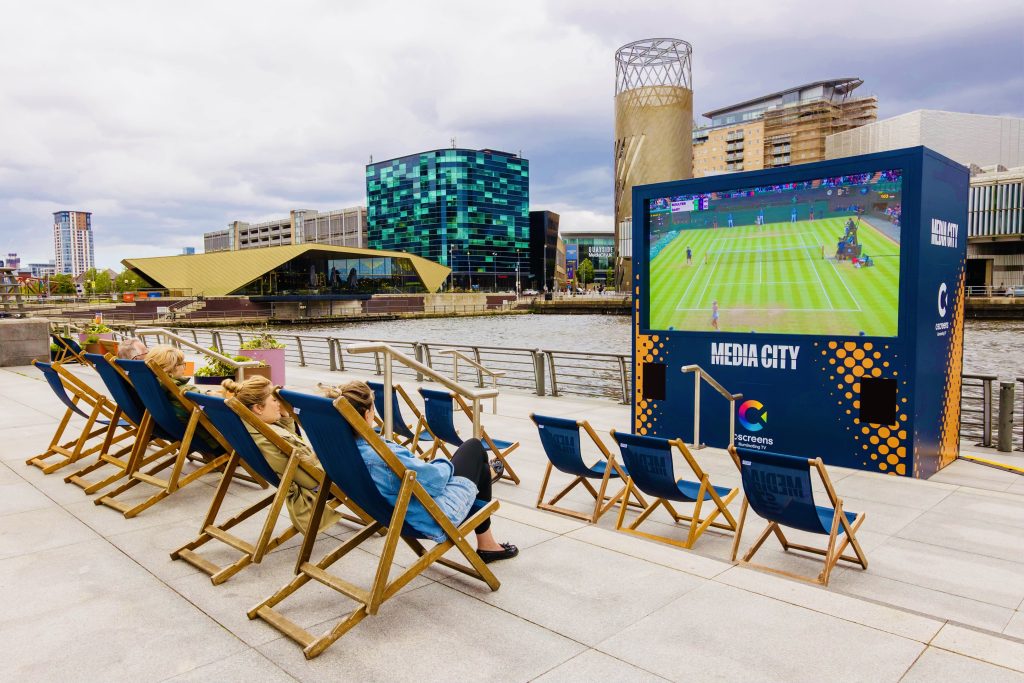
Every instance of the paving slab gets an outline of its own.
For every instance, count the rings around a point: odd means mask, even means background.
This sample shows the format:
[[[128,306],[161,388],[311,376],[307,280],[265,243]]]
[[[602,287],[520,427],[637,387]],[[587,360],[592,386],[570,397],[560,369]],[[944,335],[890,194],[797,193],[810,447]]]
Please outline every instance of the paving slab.
[[[1024,673],[1024,642],[1014,641],[987,633],[951,624],[946,624],[932,642],[933,647],[944,649],[1019,672]]]
[[[618,683],[656,683],[668,680],[594,649],[590,649],[563,663],[536,679],[537,683],[589,683],[600,680],[614,681]]]
[[[48,549],[66,546],[97,538],[96,534],[87,526],[63,509],[54,506],[45,508],[7,515],[0,517],[0,558],[13,557]]]
[[[928,648],[902,679],[900,683],[932,683],[936,681],[976,681],[988,683],[1024,683],[1024,674],[975,659],[936,648]]]
[[[215,662],[207,664],[168,679],[166,683],[203,683],[235,681],[249,683],[293,683],[295,679],[253,648]]]
[[[0,484],[0,517],[11,514],[25,512],[55,506],[55,502],[29,483],[23,481],[16,483]]]

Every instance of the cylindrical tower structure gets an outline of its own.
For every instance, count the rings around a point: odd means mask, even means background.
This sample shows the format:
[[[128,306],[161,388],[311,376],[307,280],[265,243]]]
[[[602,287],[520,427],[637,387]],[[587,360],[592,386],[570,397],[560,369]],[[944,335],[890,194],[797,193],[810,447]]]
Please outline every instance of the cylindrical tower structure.
[[[631,192],[634,185],[692,178],[692,93],[691,64],[692,46],[686,41],[669,38],[651,38],[628,43],[616,52],[614,205],[615,227],[616,284],[619,289],[631,290],[632,212]]]

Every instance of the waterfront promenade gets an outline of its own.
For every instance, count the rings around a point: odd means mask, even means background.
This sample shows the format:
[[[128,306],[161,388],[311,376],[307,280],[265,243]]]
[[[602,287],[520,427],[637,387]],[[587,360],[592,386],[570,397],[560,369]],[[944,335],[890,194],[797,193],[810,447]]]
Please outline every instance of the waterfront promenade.
[[[0,639],[4,680],[389,681],[395,680],[608,681],[678,680],[847,681],[1024,680],[1024,477],[959,461],[926,482],[829,467],[846,509],[868,514],[859,536],[870,561],[867,572],[839,566],[828,590],[732,565],[727,561],[732,537],[709,531],[691,552],[615,533],[613,514],[594,526],[534,509],[545,461],[529,411],[590,420],[604,437],[610,428],[628,429],[630,408],[607,401],[503,392],[495,415],[484,413],[484,424],[494,436],[523,441],[512,459],[523,485],[497,484],[496,534],[519,545],[521,556],[492,566],[503,586],[495,594],[443,568],[430,569],[314,661],[305,661],[298,646],[244,612],[290,579],[298,537],[219,587],[187,563],[170,561],[169,552],[196,535],[217,480],[212,475],[130,520],[87,499],[79,488],[62,483],[63,471],[47,476],[23,461],[44,449],[63,411],[34,367],[0,369]],[[319,588],[301,593],[284,605],[301,625],[319,633],[350,608],[339,594]],[[707,448],[696,455],[718,484],[735,485],[739,477],[724,452]],[[370,580],[379,540],[335,567],[364,586]],[[313,392],[317,382],[339,382],[354,375],[289,366],[289,387]],[[784,554],[770,541],[757,557],[764,563],[815,575],[815,560]],[[264,494],[254,487],[236,482],[228,495],[230,512]],[[337,524],[327,534],[344,539],[352,530]],[[93,371],[77,369],[76,373],[100,389]],[[414,555],[402,547],[396,561],[406,565]],[[316,557],[336,541],[326,538],[313,552]],[[759,526],[750,519],[743,548]],[[567,503],[583,508],[582,496]]]

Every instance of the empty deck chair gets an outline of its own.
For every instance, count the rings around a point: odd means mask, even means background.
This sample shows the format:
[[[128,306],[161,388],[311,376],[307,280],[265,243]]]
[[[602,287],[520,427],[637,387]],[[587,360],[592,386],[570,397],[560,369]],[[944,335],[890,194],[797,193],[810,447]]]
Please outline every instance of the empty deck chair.
[[[627,506],[621,503],[616,526],[617,530],[689,549],[709,527],[736,532],[736,521],[726,506],[739,494],[739,488],[732,489],[712,485],[709,478],[680,439],[671,440],[611,431],[611,435],[618,443],[627,474],[626,497],[634,487],[656,499],[629,526],[623,526]],[[664,507],[677,524],[680,520],[689,522],[689,532],[686,541],[679,541],[665,536],[639,531],[639,527],[659,506]],[[677,448],[690,468],[697,481],[675,478],[672,454],[673,447]],[[678,513],[672,503],[694,503],[692,517]],[[714,505],[711,514],[701,518],[701,509],[707,501]],[[713,521],[720,515],[724,517],[725,523]]]
[[[83,350],[77,341],[72,338],[56,334],[51,334],[51,340],[58,348],[58,355],[54,362],[76,362],[85,365],[89,365],[87,359],[85,359]]]
[[[214,586],[226,581],[251,563],[259,563],[264,555],[298,533],[291,525],[275,538],[273,534],[291,482],[299,463],[297,458],[290,458],[285,472],[279,477],[266,461],[240,416],[240,411],[250,412],[235,399],[227,399],[186,391],[185,396],[203,411],[205,415],[231,447],[230,456],[197,538],[171,553],[172,560],[182,559],[208,574]],[[275,491],[221,523],[215,522],[240,461],[244,460],[256,473],[274,487]],[[243,553],[236,561],[223,568],[195,551],[208,542],[215,539]],[[233,527],[270,506],[255,545],[230,532]],[[265,428],[264,435],[286,454],[291,455],[292,447],[269,428]]]
[[[105,505],[123,513],[126,518],[133,517],[204,475],[227,464],[231,448],[194,403],[184,396],[166,373],[154,363],[120,359],[115,362],[126,371],[142,402],[152,419],[147,429],[157,425],[174,440],[175,450],[143,471],[136,461],[129,468],[128,481],[94,501],[98,505]],[[134,505],[116,500],[119,496],[141,483],[156,487],[158,491],[143,501]],[[190,415],[187,423],[181,422],[175,412],[165,387],[176,395]],[[181,476],[185,463],[192,451],[200,453],[204,460],[203,464],[186,475]],[[211,448],[195,436],[201,426],[217,441],[218,448]],[[166,480],[154,475],[170,466],[172,472]],[[148,440],[150,434],[143,432],[139,437]],[[138,448],[132,455],[137,460],[140,456]],[[262,486],[267,484],[260,478]]]
[[[739,563],[802,580],[827,585],[833,568],[840,559],[867,568],[867,559],[855,535],[866,517],[866,513],[845,512],[842,500],[837,496],[821,458],[812,459],[730,446],[729,451],[740,471],[744,496],[740,511],[739,524],[732,550],[732,560],[736,560],[748,506],[769,523]],[[749,561],[773,532],[785,551],[799,550],[824,557],[824,566],[816,579],[753,563]],[[783,526],[829,537],[826,549],[793,543],[786,538],[782,531]],[[827,493],[831,507],[816,506],[813,492],[811,470],[816,471]],[[842,555],[848,545],[853,547],[854,556]]]
[[[452,524],[417,480],[349,403],[342,398],[334,400],[283,390],[279,393],[294,409],[325,471],[325,484],[320,488],[309,527],[317,529],[329,495],[328,484],[334,483],[374,520],[314,564],[310,560],[316,534],[306,534],[296,565],[296,578],[247,613],[250,618],[260,618],[302,646],[307,659],[314,658],[367,616],[376,614],[383,603],[435,561],[483,581],[494,591],[500,583],[465,538],[498,508],[498,501],[478,502],[458,528]],[[308,582],[311,578],[357,602],[357,607],[325,633],[316,637],[273,608]],[[369,589],[363,589],[327,571],[329,567],[383,528],[387,531],[374,580]],[[373,481],[358,449],[356,437],[365,438],[403,483],[393,506],[382,496]],[[429,536],[406,524],[406,512],[414,497],[445,532],[446,539],[427,549],[419,542]],[[399,538],[410,546],[420,558],[394,579],[389,578]],[[469,562],[468,566],[441,556],[455,546]]]
[[[424,418],[403,387],[394,383],[392,395],[392,409],[393,421],[392,430],[397,442],[408,448],[415,455],[425,455],[426,451],[420,443],[425,442],[431,445],[434,439],[426,425]],[[385,404],[384,384],[377,382],[366,382],[374,394],[374,402],[376,415],[382,428]],[[407,423],[401,412],[399,397],[403,399],[417,419],[414,427]]]
[[[419,392],[424,399],[424,421],[434,438],[434,442],[427,456],[428,460],[434,457],[437,450],[441,450],[450,458],[452,454],[445,445],[461,446],[465,441],[459,436],[454,424],[454,406],[456,405],[472,420],[472,410],[462,397],[453,392],[445,390],[435,390],[420,388]],[[512,442],[494,439],[481,427],[481,441],[485,449],[490,455],[499,459],[505,468],[499,479],[507,479],[518,485],[521,481],[509,464],[507,459],[510,454],[520,446],[519,442]]]
[[[105,397],[58,363],[49,363],[34,361],[33,365],[41,371],[48,385],[66,409],[46,451],[27,460],[25,464],[39,467],[46,475],[82,459],[101,452],[104,446],[120,442],[131,436],[131,424],[121,419],[116,407]],[[75,437],[61,444],[71,420],[76,415],[86,419],[85,424]],[[48,461],[56,455],[59,459]]]
[[[128,424],[126,438],[131,439],[131,445],[112,453],[113,433],[108,431],[96,461],[65,477],[64,482],[79,485],[88,496],[103,489],[127,474],[135,448],[141,448],[144,454],[140,461],[144,465],[169,452],[173,439],[157,427],[150,432],[150,440],[160,449],[154,453],[147,452],[151,441],[138,442],[144,421],[148,420],[145,408],[124,372],[114,364],[114,356],[108,354],[106,357],[88,353],[84,356],[94,367],[104,384],[116,408],[115,416]],[[112,473],[98,480],[89,480],[85,477],[103,469],[115,468]]]
[[[551,511],[594,523],[620,500],[625,492],[626,473],[588,422],[540,415],[530,413],[530,417],[537,426],[540,439],[548,461],[536,506],[540,509]],[[593,510],[587,514],[555,505],[573,489],[582,484],[594,500]],[[553,468],[575,477],[570,484],[545,503],[544,497]],[[591,466],[585,464],[582,457],[581,429],[587,434],[604,457]],[[606,495],[610,479],[622,482],[614,496]],[[647,504],[635,489],[633,493],[641,507],[647,508]],[[588,479],[600,480],[600,485],[596,490]]]

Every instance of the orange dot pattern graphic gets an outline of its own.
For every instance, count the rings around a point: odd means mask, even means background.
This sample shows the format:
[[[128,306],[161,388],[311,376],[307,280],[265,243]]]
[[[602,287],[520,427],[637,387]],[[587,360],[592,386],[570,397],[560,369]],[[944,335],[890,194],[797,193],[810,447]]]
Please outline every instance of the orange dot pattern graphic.
[[[634,323],[634,331],[636,342],[635,365],[634,370],[635,384],[635,414],[634,433],[644,435],[653,434],[654,412],[658,403],[643,398],[643,365],[654,361],[663,355],[664,349],[664,341],[657,335],[641,335],[639,329],[639,296],[635,300]],[[637,284],[635,292],[639,295],[639,288]],[[639,282],[639,274],[634,277]]]
[[[898,355],[888,345],[867,341],[831,341],[814,343],[816,360],[827,379],[826,385],[839,410],[837,420],[853,433],[854,439],[860,443],[865,469],[874,467],[885,473],[902,476],[908,473],[909,451],[907,382],[894,367]],[[880,377],[884,375],[897,380],[897,422],[891,425],[862,424],[859,419],[861,379],[867,377]]]
[[[940,431],[938,468],[944,467],[956,459],[958,451],[961,414],[960,398],[961,392],[963,353],[964,290],[965,280],[965,270],[962,262],[956,290],[957,295],[951,323],[951,336],[947,353],[947,369],[944,390],[944,406]],[[932,472],[926,472],[923,476],[929,476]]]

